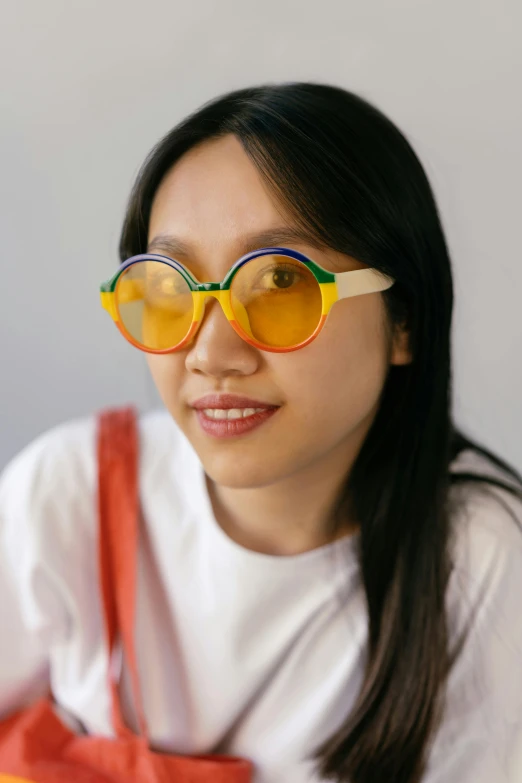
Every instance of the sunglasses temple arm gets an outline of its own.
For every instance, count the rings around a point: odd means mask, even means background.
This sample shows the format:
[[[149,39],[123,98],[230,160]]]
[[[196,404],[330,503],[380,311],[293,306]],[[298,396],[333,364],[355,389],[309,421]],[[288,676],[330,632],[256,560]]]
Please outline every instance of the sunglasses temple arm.
[[[337,274],[335,277],[339,299],[342,299],[369,293],[374,293],[386,290],[394,284],[394,279],[374,269],[361,269]]]

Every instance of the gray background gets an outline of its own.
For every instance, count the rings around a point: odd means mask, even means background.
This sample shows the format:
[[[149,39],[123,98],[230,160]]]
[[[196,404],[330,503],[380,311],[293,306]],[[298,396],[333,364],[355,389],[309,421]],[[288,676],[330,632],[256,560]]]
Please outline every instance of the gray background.
[[[0,423],[0,465],[36,435],[55,424],[113,403],[135,402],[144,410],[158,403],[142,355],[123,341],[98,302],[98,284],[115,270],[117,242],[125,203],[137,169],[151,146],[183,116],[209,98],[233,88],[266,81],[308,80],[331,82],[359,92],[388,113],[408,135],[426,167],[439,201],[453,259],[457,301],[454,330],[455,414],[460,425],[522,469],[522,340],[520,247],[522,160],[522,4],[517,0],[436,0],[357,0],[234,2],[94,0],[3,0],[0,24],[0,209],[2,304],[0,311],[2,355]]]

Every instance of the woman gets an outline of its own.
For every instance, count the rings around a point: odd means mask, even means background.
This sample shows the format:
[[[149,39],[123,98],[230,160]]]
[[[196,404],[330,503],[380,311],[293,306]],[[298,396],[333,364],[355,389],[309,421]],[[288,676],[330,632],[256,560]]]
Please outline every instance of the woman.
[[[166,411],[141,417],[139,486],[143,520],[139,542],[136,627],[137,677],[130,683],[133,666],[124,661],[120,680],[124,719],[136,731],[146,723],[152,748],[168,754],[224,753],[251,760],[256,783],[319,781],[457,783],[519,780],[522,733],[522,628],[517,605],[522,585],[521,480],[514,470],[460,433],[451,419],[450,333],[453,301],[450,261],[430,186],[415,153],[395,126],[367,102],[337,87],[299,83],[241,89],[205,105],[161,140],[143,165],[130,199],[120,241],[121,270],[102,287],[102,301],[126,338],[144,352]],[[7,467],[1,487],[3,609],[11,641],[2,647],[1,708],[6,715],[51,685],[55,709],[77,732],[110,737],[115,731],[106,679],[108,660],[96,549],[96,422],[91,419],[63,426],[37,440]],[[143,709],[135,692],[139,676]]]

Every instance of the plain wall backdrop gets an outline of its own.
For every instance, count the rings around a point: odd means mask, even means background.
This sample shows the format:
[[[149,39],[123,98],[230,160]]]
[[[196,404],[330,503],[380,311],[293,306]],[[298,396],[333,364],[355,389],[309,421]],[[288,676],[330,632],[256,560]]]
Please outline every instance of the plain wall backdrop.
[[[125,343],[99,303],[98,285],[116,269],[119,232],[126,201],[137,170],[152,145],[185,115],[219,93],[255,83],[303,80],[334,83],[359,93],[385,111],[407,135],[425,166],[437,196],[453,260],[456,301],[454,324],[454,416],[466,431],[522,469],[522,276],[520,231],[522,223],[522,3],[518,0],[380,0],[231,2],[99,0],[3,0],[0,23],[0,112],[1,346],[0,465],[40,432],[69,418],[86,415],[105,405],[132,402],[145,410],[158,403],[142,354]]]

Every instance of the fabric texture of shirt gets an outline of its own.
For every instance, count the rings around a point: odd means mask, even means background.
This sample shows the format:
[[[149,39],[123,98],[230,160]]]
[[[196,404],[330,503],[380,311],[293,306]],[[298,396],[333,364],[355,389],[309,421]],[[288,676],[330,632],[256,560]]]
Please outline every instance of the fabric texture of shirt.
[[[202,467],[195,452],[165,411],[141,417],[140,493],[144,520],[138,566],[136,645],[144,707],[154,748],[177,753],[224,752],[252,759],[256,767],[256,783],[320,783],[308,754],[344,722],[361,686],[366,655],[367,615],[357,556],[358,536],[347,537],[306,553],[290,556],[265,555],[246,549],[229,538],[214,518]],[[98,581],[96,498],[96,421],[92,418],[60,426],[37,439],[10,463],[0,482],[0,715],[31,701],[50,684],[62,718],[78,730],[112,736],[106,655]],[[457,521],[453,571],[446,599],[453,636],[473,617],[469,638],[450,675],[443,721],[434,741],[423,783],[516,783],[522,780],[522,532],[501,500],[522,520],[522,504],[500,489],[491,494],[471,490],[465,514]],[[470,451],[462,453],[455,466],[502,476],[489,462]],[[126,670],[122,667],[122,690],[131,726],[134,719]]]

